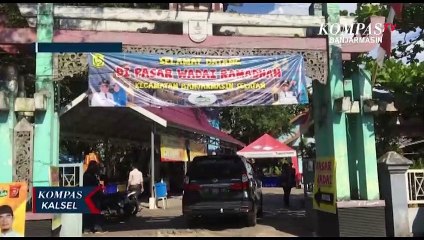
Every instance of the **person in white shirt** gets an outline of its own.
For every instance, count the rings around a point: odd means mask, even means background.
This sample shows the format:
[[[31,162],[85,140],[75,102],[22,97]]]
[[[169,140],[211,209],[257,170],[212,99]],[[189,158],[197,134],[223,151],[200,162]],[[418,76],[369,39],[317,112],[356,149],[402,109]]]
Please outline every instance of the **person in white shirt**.
[[[94,92],[91,101],[91,106],[111,107],[113,107],[116,105],[114,101],[114,98],[112,93],[110,93],[109,88],[110,83],[106,80],[102,80],[100,84],[100,92]]]
[[[136,164],[132,164],[132,170],[129,174],[127,190],[130,191],[135,191],[137,196],[137,199],[144,190],[143,181],[143,175],[141,171],[139,171],[135,165]]]
[[[273,104],[298,104],[298,100],[295,94],[291,89],[296,82],[294,81],[289,82],[291,83],[284,82],[282,85],[278,94],[278,100]]]
[[[23,235],[18,233],[14,231],[12,227],[13,225],[14,217],[12,208],[8,205],[3,205],[1,206],[0,207],[0,225],[1,231],[0,236],[3,237],[23,237]]]

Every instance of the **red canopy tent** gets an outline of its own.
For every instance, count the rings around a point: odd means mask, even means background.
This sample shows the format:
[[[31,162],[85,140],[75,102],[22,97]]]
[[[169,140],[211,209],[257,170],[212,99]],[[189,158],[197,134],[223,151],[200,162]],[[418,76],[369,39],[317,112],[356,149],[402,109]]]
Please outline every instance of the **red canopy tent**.
[[[261,159],[259,158],[279,158],[290,157],[293,164],[293,166],[296,170],[296,177],[299,182],[299,169],[296,150],[295,150],[283,143],[277,140],[268,134],[265,134],[241,150],[236,153],[247,158]]]
[[[268,134],[265,134],[241,150],[236,153],[247,158],[269,158],[290,157],[297,157],[296,151],[283,143],[280,142]]]

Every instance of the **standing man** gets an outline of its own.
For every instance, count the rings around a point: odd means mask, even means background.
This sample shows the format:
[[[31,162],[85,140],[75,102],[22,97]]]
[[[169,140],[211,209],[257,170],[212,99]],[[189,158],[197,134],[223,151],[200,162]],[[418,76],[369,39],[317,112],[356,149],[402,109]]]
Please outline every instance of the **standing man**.
[[[22,235],[14,231],[12,227],[13,227],[13,223],[14,219],[13,209],[8,205],[4,205],[0,206],[0,226],[1,230],[0,237],[23,237]]]
[[[142,172],[138,170],[135,164],[133,162],[132,166],[132,170],[129,174],[127,190],[130,191],[134,191],[136,192],[137,200],[142,192],[144,191],[143,180],[143,176]]]
[[[290,163],[287,163],[287,162],[283,164],[282,173],[282,184],[284,192],[284,203],[286,207],[289,207],[290,205],[290,197],[291,189],[296,186],[295,173],[296,175],[295,169],[291,166],[294,164]]]
[[[110,91],[109,87],[110,83],[108,80],[103,79],[100,83],[100,92],[95,92],[92,97],[90,106],[95,106],[110,107],[114,107],[115,105],[114,98]]]

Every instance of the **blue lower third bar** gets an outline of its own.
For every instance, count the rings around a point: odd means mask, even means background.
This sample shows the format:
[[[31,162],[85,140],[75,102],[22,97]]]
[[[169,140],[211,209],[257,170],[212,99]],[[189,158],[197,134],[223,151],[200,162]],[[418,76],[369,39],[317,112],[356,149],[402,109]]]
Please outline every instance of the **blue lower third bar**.
[[[46,43],[40,42],[33,44],[33,48],[34,52],[43,53],[72,53],[105,52],[122,52],[122,46],[123,46],[122,42],[102,42],[80,43]]]

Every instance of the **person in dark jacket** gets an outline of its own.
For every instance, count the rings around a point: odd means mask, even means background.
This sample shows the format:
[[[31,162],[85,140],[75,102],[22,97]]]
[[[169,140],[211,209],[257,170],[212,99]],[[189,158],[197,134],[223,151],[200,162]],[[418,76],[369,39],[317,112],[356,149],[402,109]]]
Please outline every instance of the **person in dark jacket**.
[[[295,188],[296,182],[295,177],[296,173],[295,169],[291,166],[294,164],[290,163],[284,163],[282,169],[282,184],[284,192],[284,203],[286,207],[289,207],[290,205],[290,196],[291,190],[294,186]]]
[[[90,161],[86,170],[83,176],[83,186],[86,187],[95,187],[100,186],[99,173],[99,164],[95,161]],[[84,214],[83,224],[84,228],[84,229],[88,229],[92,231],[93,232],[101,232],[103,231],[101,227],[101,215],[97,214]],[[97,192],[92,198],[93,203],[94,203],[99,210],[101,209],[101,204],[102,194],[101,192]]]

